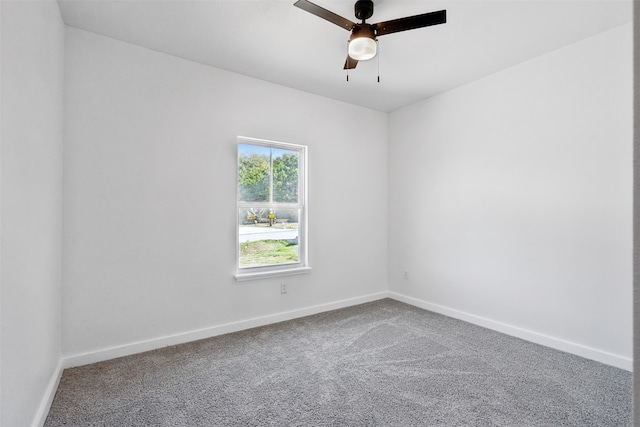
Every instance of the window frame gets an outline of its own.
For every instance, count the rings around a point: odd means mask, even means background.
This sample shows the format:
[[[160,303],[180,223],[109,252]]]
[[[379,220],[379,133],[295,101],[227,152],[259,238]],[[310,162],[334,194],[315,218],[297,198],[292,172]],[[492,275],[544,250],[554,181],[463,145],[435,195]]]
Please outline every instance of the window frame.
[[[236,137],[236,166],[235,170],[236,194],[236,272],[234,276],[237,281],[251,280],[271,277],[284,276],[308,273],[311,269],[308,262],[308,147],[304,145],[240,136]],[[275,265],[247,267],[240,267],[240,222],[237,217],[240,210],[249,207],[262,207],[274,209],[299,209],[298,226],[298,262]],[[240,200],[240,188],[238,176],[240,154],[238,148],[240,144],[254,145],[271,148],[288,150],[297,152],[299,157],[298,168],[298,202],[294,204],[290,203],[266,202],[244,202]]]

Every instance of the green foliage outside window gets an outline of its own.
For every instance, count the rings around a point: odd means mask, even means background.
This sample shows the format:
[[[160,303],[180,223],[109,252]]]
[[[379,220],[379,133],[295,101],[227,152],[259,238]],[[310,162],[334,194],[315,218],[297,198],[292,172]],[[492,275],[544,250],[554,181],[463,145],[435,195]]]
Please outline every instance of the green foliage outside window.
[[[273,160],[273,171],[274,201],[287,203],[288,202],[292,202],[294,203],[298,201],[298,155],[294,153],[290,154],[285,154]]]
[[[239,156],[238,175],[240,196],[240,200],[256,202],[265,202],[269,201],[269,157],[255,153],[252,153],[248,155],[243,153]]]
[[[273,158],[271,167],[270,162],[270,156],[256,152],[248,154],[240,152],[238,170],[238,177],[240,200],[247,202],[263,202],[296,203],[298,199],[298,157],[297,153],[288,152]],[[270,200],[270,169],[273,174],[273,200]]]

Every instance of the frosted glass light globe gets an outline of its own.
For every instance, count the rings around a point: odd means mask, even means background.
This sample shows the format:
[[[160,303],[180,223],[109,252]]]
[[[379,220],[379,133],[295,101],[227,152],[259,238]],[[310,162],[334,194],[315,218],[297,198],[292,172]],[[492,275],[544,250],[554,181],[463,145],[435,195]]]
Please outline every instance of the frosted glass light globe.
[[[376,55],[376,50],[377,46],[376,41],[372,39],[367,37],[360,37],[354,39],[350,41],[348,48],[348,55],[352,58],[356,60],[361,61],[368,60],[372,58]]]

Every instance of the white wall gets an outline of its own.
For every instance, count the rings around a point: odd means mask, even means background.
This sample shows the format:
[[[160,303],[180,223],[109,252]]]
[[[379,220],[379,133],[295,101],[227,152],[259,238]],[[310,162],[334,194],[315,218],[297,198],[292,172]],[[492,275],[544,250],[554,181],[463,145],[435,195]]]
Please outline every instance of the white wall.
[[[1,91],[1,218],[2,246],[0,262],[1,306],[1,374],[0,378],[1,406],[0,426],[36,426],[43,420],[60,374],[61,339],[60,322],[61,276],[62,153],[63,127],[62,115],[63,99],[64,29],[56,1],[1,1],[1,27],[2,82]]]
[[[74,365],[139,350],[174,341],[162,337],[192,333],[175,341],[219,331],[215,327],[258,318],[279,319],[281,314],[320,305],[365,300],[387,290],[387,115],[219,70],[69,27],[66,34],[65,104],[63,298],[63,351]],[[310,184],[310,275],[236,283],[233,278],[235,263],[235,186],[236,134],[308,145]],[[289,293],[281,296],[279,283],[285,281],[289,286]]]
[[[632,343],[632,51],[631,25],[625,25],[553,52],[462,87],[392,113],[389,120],[389,234],[389,290],[426,307],[631,369]],[[402,279],[402,271],[408,271],[409,279]]]

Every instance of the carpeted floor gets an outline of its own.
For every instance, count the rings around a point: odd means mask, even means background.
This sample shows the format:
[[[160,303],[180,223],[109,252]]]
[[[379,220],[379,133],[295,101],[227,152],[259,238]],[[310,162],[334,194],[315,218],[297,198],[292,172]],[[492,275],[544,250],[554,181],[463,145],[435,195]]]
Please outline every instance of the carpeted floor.
[[[199,426],[477,426],[622,427],[631,425],[631,373],[387,299],[282,323],[81,367],[65,370],[45,426]]]

